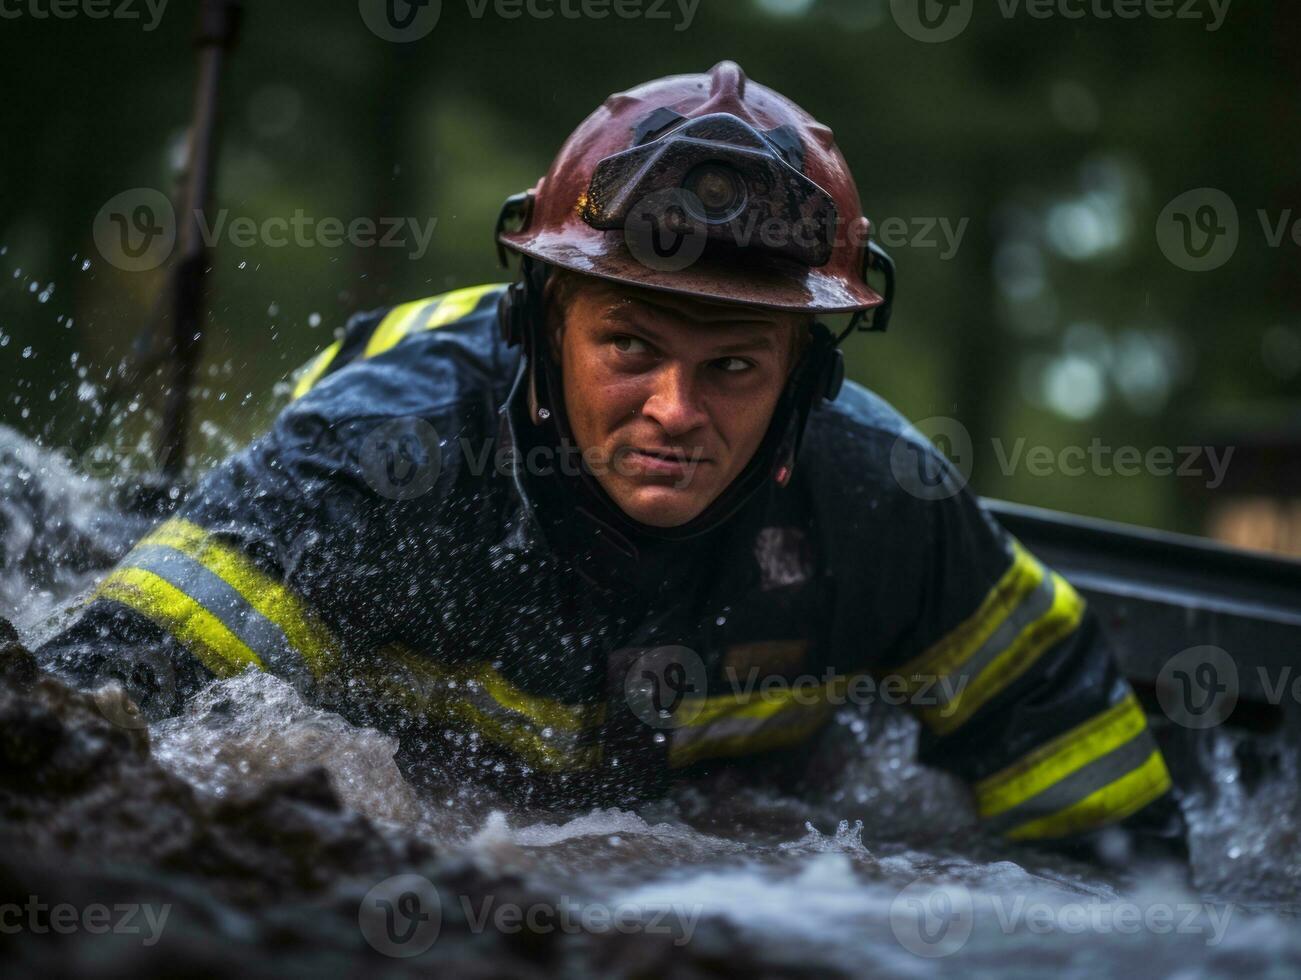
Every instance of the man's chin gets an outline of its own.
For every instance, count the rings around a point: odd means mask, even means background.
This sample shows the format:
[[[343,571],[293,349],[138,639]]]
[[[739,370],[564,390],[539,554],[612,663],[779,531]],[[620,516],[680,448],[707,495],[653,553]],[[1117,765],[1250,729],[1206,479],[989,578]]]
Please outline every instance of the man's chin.
[[[614,496],[615,502],[626,515],[633,520],[646,525],[659,528],[671,528],[686,524],[703,512],[712,498],[702,495],[698,490],[678,488],[668,484],[653,484],[639,486]]]

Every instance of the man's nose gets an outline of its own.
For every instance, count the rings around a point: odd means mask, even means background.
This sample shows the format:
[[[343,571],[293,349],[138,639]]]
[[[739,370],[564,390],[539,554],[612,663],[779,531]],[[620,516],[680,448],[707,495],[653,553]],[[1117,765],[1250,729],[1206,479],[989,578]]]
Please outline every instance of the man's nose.
[[[657,422],[669,437],[675,438],[706,425],[707,415],[700,403],[699,393],[689,370],[680,365],[668,365],[656,374],[651,395],[646,401],[643,408],[644,414]]]

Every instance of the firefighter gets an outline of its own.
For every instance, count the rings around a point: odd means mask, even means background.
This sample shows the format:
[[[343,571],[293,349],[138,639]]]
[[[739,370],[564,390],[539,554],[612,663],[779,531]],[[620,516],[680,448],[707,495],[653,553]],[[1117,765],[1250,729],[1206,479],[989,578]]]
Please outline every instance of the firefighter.
[[[921,760],[967,780],[988,830],[1018,840],[1079,841],[1115,823],[1178,834],[1170,777],[1141,709],[1082,598],[988,516],[945,459],[880,397],[844,379],[838,337],[819,318],[841,313],[885,327],[895,284],[830,129],[726,61],[705,74],[666,77],[610,97],[575,130],[537,186],[506,201],[495,238],[521,261],[515,282],[462,289],[352,318],[340,339],[307,364],[273,429],[219,466],[103,580],[74,621],[39,651],[48,664],[85,684],[116,676],[152,717],[173,712],[201,685],[254,668],[275,672],[318,703],[395,732],[414,758],[551,803],[625,802],[661,792],[672,779],[742,761],[797,757],[842,705],[890,691],[921,719]]]

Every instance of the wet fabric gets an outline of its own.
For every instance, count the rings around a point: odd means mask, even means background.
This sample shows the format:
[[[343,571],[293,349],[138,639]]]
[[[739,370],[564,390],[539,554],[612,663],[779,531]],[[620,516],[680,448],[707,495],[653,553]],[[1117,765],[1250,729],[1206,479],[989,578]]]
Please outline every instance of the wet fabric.
[[[670,780],[736,760],[762,758],[806,745],[837,711],[877,700],[908,705],[923,722],[922,760],[965,779],[990,830],[1018,839],[1064,839],[1128,817],[1169,794],[1169,776],[1139,708],[1083,598],[1000,527],[955,477],[947,460],[880,398],[855,383],[812,413],[793,479],[764,488],[726,525],[690,541],[631,540],[599,526],[575,491],[575,454],[525,410],[518,351],[503,345],[496,321],[501,286],[483,285],[352,318],[342,338],[311,361],[295,380],[294,398],[268,433],[218,467],[103,580],[74,623],[39,651],[48,665],[87,683],[116,675],[152,714],[172,714],[205,681],[255,668],[275,672],[323,705],[399,735],[410,766],[435,765],[555,803],[626,801],[660,793]],[[901,459],[932,477],[920,483],[898,472]]]

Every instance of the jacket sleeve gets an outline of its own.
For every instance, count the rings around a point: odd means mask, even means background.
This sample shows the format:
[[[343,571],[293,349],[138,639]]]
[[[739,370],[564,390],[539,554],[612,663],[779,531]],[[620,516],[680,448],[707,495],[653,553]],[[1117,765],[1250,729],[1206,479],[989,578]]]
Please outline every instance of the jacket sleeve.
[[[1066,840],[1121,821],[1142,821],[1171,809],[1171,779],[1134,692],[1119,670],[1107,639],[1081,596],[1066,580],[1042,563],[989,516],[960,480],[950,483],[957,493],[911,504],[922,512],[915,574],[906,576],[915,597],[906,624],[877,668],[898,678],[923,724],[920,760],[959,776],[972,787],[979,816],[992,831],[1019,840]],[[949,468],[948,461],[935,452],[934,466]]]
[[[176,711],[187,694],[214,677],[229,677],[251,666],[272,671],[319,699],[324,685],[339,677],[344,652],[381,645],[398,620],[404,563],[395,559],[399,528],[414,526],[408,511],[428,503],[426,498],[384,492],[383,460],[384,440],[401,442],[399,453],[437,452],[437,448],[404,437],[420,420],[375,418],[364,399],[338,389],[329,397],[316,393],[290,404],[269,432],[207,474],[174,515],[157,526],[107,575],[70,624],[37,651],[44,665],[85,686],[112,678],[120,680],[150,718]],[[426,461],[398,459],[398,470]]]

